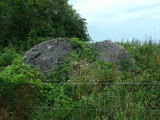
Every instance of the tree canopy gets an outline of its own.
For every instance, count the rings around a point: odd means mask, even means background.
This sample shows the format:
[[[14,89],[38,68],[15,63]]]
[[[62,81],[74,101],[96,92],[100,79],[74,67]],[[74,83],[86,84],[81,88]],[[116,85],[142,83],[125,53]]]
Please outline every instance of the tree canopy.
[[[0,43],[1,47],[4,47],[9,45],[10,44],[18,46],[22,44],[29,44],[29,46],[32,46],[40,42],[37,38],[50,38],[65,37],[70,38],[75,37],[79,38],[83,41],[89,41],[90,39],[89,35],[88,34],[86,24],[86,20],[83,18],[81,16],[72,6],[68,4],[68,0],[1,0],[0,5]]]

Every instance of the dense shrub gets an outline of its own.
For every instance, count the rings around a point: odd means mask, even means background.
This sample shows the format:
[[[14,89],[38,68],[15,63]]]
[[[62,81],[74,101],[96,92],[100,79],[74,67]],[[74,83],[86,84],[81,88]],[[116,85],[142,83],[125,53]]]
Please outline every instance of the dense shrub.
[[[45,40],[53,38],[57,38],[61,37],[66,38],[78,37],[79,38],[83,41],[89,41],[90,39],[89,35],[88,34],[86,24],[86,20],[80,16],[81,15],[77,13],[77,11],[73,9],[71,5],[68,4],[68,0],[60,0],[62,1],[56,0],[14,0],[16,1],[10,0],[4,0],[0,2],[0,27],[1,25],[0,34],[0,47],[5,47],[11,44],[18,47],[19,48],[21,45],[24,50],[26,50],[39,43],[42,42],[42,39]]]
[[[10,49],[9,47],[4,49],[0,52],[0,67],[3,67],[1,66],[5,67],[12,64],[12,63],[17,56],[18,58],[18,54],[17,54],[15,49],[11,47]]]
[[[39,72],[33,69],[30,68],[32,67],[27,66],[22,63],[22,59],[19,55],[13,62],[12,65],[10,65],[3,69],[4,70],[0,72],[0,113],[3,119],[12,119],[10,118],[17,119],[24,118],[26,115],[26,106],[30,105],[31,104],[35,104],[39,95],[39,90],[41,82],[40,81],[41,76]]]

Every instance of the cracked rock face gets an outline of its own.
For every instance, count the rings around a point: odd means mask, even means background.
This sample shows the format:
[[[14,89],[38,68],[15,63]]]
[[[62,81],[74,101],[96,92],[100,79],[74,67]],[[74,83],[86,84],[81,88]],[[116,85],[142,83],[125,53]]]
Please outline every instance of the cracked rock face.
[[[103,61],[107,62],[111,62],[115,64],[119,64],[119,67],[121,67],[117,69],[124,70],[128,70],[133,69],[133,68],[135,64],[134,60],[131,57],[126,49],[123,49],[125,48],[115,43],[110,40],[106,40],[104,41],[103,41],[92,44],[98,51],[100,54],[100,59]]]
[[[61,64],[64,60],[70,56],[70,52],[77,49],[68,39],[58,38],[56,39],[55,39],[43,42],[35,46],[28,51],[26,53],[23,58],[25,63],[27,64],[31,64],[37,67],[44,73],[49,74],[52,69]],[[100,55],[101,56],[99,56],[102,61],[108,62],[112,62],[114,63],[119,62],[119,63],[122,67],[122,69],[132,69],[132,67],[134,64],[134,60],[130,57],[128,52],[121,46],[109,40],[105,40],[105,41],[95,43],[91,44],[91,45],[97,49]],[[124,66],[127,64],[129,66]]]
[[[100,54],[100,59],[107,62],[108,60],[109,62],[116,61],[122,59],[123,59],[123,58],[128,56],[128,52],[121,46],[112,42],[111,40],[105,40],[105,41],[94,43],[93,46],[98,49],[98,50]]]
[[[46,41],[35,46],[33,48],[26,52],[26,53],[23,58],[25,63],[34,65],[35,66],[39,68],[42,72],[47,73],[53,68],[56,66],[60,65],[63,60],[64,59],[68,57],[69,57],[70,54],[69,53],[73,50],[74,46],[66,39],[59,38],[57,39]]]

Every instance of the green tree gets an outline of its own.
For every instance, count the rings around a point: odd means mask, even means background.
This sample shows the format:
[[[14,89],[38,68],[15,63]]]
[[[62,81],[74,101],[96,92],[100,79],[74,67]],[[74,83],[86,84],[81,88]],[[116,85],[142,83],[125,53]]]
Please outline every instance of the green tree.
[[[73,9],[71,5],[68,4],[68,0],[13,0],[2,0],[0,3],[0,43],[1,47],[4,47],[9,45],[10,44],[18,46],[25,44],[29,43],[32,46],[38,43],[39,43],[38,38],[50,38],[65,37],[70,38],[75,37],[79,38],[83,41],[89,41],[90,39],[89,35],[88,34],[86,24],[86,20],[80,16],[81,15],[77,13],[77,11]]]

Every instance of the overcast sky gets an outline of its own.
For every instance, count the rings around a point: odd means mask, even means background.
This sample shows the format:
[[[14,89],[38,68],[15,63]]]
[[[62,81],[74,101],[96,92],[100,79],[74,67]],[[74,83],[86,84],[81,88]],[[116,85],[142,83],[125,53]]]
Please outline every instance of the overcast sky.
[[[88,24],[87,25],[88,31],[91,37],[94,41],[100,41],[108,39],[110,39],[113,41],[120,41],[123,39],[122,38],[131,40],[134,36],[134,38],[139,38],[140,40],[144,40],[151,35],[153,40],[160,39],[160,0],[69,0],[69,4],[74,6],[72,7],[77,10],[78,13],[80,13],[81,17],[85,18]]]

